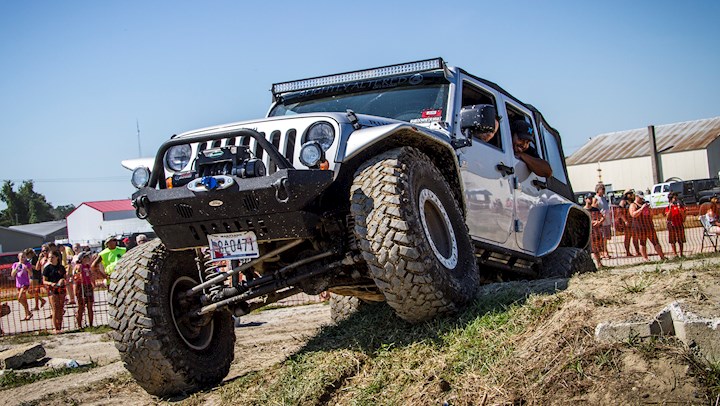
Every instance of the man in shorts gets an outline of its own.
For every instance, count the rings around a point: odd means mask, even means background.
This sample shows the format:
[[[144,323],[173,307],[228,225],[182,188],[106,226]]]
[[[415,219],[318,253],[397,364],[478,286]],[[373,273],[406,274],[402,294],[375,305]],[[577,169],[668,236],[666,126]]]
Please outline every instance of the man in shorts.
[[[91,266],[92,270],[97,270],[98,266],[101,262],[108,277],[112,274],[118,261],[126,252],[126,248],[118,246],[118,240],[113,236],[109,236],[105,242],[106,248],[100,252],[95,260],[93,261]]]

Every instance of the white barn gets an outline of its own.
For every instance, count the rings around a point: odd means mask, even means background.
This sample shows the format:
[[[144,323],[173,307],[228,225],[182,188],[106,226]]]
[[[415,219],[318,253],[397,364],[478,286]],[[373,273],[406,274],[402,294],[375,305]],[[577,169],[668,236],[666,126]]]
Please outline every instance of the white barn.
[[[657,173],[653,171],[651,138],[649,129],[645,128],[602,134],[594,137],[566,159],[567,170],[574,191],[593,191],[601,173],[603,183],[611,184],[614,190],[633,189],[649,189],[652,185],[670,178],[679,178],[683,180],[699,179],[717,177],[720,170],[720,117],[655,126]]]
[[[70,243],[87,243],[93,245],[101,243],[109,236],[129,235],[135,233],[143,233],[152,232],[152,226],[145,220],[138,219],[130,200],[117,200],[90,202],[84,202],[67,216],[67,225],[68,239]]]

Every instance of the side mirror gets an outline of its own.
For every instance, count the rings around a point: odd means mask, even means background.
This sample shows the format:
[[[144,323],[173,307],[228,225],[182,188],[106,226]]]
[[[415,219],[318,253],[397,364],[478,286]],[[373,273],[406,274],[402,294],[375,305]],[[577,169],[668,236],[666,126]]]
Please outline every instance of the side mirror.
[[[495,120],[497,115],[495,107],[489,104],[480,104],[478,105],[466,106],[461,109],[460,114],[460,125],[461,131],[468,129],[476,130],[481,133],[490,132],[495,129]]]

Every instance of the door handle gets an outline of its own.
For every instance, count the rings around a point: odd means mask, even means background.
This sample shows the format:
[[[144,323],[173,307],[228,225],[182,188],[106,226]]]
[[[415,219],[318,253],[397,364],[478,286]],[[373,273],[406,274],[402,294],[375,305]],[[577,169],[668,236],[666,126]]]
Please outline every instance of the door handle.
[[[533,186],[535,186],[538,190],[547,189],[547,183],[539,180],[538,179],[534,179],[532,182]]]
[[[503,164],[504,163],[500,163],[496,165],[496,169],[500,172],[505,176],[506,176],[514,174],[514,168]]]

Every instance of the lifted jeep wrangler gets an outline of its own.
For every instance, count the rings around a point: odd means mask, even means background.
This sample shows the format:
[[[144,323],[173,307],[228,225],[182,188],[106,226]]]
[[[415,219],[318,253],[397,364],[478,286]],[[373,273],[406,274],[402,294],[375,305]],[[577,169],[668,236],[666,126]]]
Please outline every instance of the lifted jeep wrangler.
[[[152,163],[139,160],[122,162],[133,171],[133,184],[139,189],[131,197],[138,217],[148,219],[159,239],[130,250],[118,264],[111,285],[111,327],[125,366],[150,394],[164,396],[216,384],[227,375],[233,357],[234,335],[232,318],[300,292],[315,294],[325,291],[363,301],[386,301],[403,320],[418,322],[453,311],[472,300],[480,283],[517,278],[569,277],[572,273],[596,270],[587,250],[590,233],[590,217],[572,202],[573,194],[568,179],[559,135],[535,108],[518,100],[497,85],[450,66],[440,58],[276,84],[272,86],[273,103],[266,118],[207,128],[174,136],[160,147]],[[524,119],[534,130],[534,148],[551,165],[553,177],[540,178],[513,154],[510,122]],[[497,128],[497,134],[486,142],[474,135]]]

